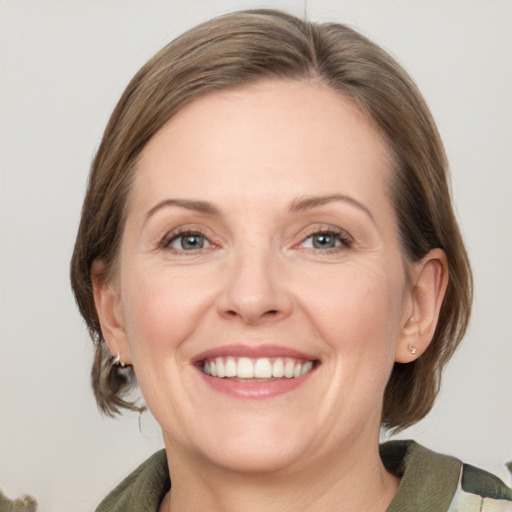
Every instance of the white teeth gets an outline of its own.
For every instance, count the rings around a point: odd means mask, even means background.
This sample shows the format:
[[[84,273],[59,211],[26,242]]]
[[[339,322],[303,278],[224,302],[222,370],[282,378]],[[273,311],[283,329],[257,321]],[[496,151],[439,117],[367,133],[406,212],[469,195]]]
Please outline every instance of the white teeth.
[[[236,377],[237,375],[237,364],[234,358],[232,357],[228,357],[226,361],[225,367],[226,377]]]
[[[287,378],[293,378],[294,374],[294,367],[295,365],[293,360],[287,360],[285,365],[284,366],[284,376]]]
[[[220,378],[228,378],[237,377],[241,379],[254,379],[287,378],[287,379],[300,377],[308,373],[312,370],[314,365],[313,361],[302,362],[289,358],[276,358],[272,360],[266,357],[262,358],[252,359],[245,357],[236,358],[234,357],[217,357],[214,359],[205,361],[201,371],[207,375]]]
[[[284,375],[284,364],[282,359],[280,358],[276,358],[272,366],[272,373],[273,377],[278,378],[282,378]]]
[[[256,360],[254,367],[254,376],[257,378],[268,378],[272,377],[272,366],[268,358],[262,358]]]
[[[224,368],[224,363],[221,357],[217,357],[215,361],[215,362],[217,369],[217,376],[220,378],[222,378],[226,376],[225,367]]]
[[[238,359],[237,370],[237,377],[242,378],[254,378],[254,366],[252,362],[249,358],[242,357]]]
[[[312,370],[313,366],[313,362],[311,361],[307,361],[302,367],[301,371],[301,375],[304,375]]]

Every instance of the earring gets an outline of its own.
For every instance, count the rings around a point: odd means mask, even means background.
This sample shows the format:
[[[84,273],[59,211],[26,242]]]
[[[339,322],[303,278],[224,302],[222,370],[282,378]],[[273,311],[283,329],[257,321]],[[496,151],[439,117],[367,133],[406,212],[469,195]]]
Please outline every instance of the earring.
[[[120,353],[118,353],[116,357],[114,359],[112,364],[114,365],[112,366],[118,366],[125,367],[125,364],[122,362],[121,361]]]
[[[415,346],[411,344],[409,344],[408,347],[409,350],[414,356],[417,352],[417,350]]]

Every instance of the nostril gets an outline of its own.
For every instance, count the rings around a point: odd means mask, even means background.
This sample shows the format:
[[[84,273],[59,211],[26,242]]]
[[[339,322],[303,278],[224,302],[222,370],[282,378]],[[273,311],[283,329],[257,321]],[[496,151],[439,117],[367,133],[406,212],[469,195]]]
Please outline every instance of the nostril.
[[[271,317],[279,315],[279,311],[274,309],[273,310],[269,310],[265,312],[260,316],[262,317]],[[226,309],[225,314],[230,317],[238,317],[239,315],[236,310],[232,310],[227,310]]]

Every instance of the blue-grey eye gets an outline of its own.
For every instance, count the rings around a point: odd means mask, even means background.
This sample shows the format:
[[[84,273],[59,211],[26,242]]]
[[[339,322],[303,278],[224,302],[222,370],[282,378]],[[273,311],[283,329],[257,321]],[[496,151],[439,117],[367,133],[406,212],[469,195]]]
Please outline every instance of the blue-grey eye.
[[[323,233],[315,233],[307,237],[303,242],[303,246],[307,248],[320,249],[332,249],[340,245],[340,241],[338,235],[331,233]]]
[[[181,249],[187,250],[200,249],[204,247],[204,237],[200,235],[188,235],[180,237],[181,245]]]
[[[336,247],[336,243],[337,241],[336,237],[332,234],[322,233],[318,233],[320,234],[315,234],[311,236],[312,244],[313,248],[319,249],[332,248]]]
[[[168,242],[167,246],[178,250],[187,251],[200,250],[204,248],[208,243],[206,238],[202,235],[198,233],[183,233],[174,237]]]
[[[351,241],[341,233],[330,231],[320,231],[310,235],[306,238],[304,240],[301,245],[306,248],[311,249],[323,250],[347,248],[351,246]]]

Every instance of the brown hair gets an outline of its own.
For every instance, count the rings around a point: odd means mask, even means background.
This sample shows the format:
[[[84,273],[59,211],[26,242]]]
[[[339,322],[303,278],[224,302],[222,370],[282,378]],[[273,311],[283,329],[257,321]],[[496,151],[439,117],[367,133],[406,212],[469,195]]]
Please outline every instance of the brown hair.
[[[419,91],[403,69],[383,50],[349,27],[335,23],[315,24],[275,10],[252,10],[237,12],[216,18],[189,31],[169,44],[146,63],[131,81],[114,110],[93,163],[71,265],[71,282],[78,306],[96,346],[92,375],[93,388],[100,409],[107,414],[117,413],[122,407],[133,409],[137,406],[126,398],[126,393],[136,381],[132,368],[122,369],[111,364],[112,358],[104,342],[93,298],[92,285],[92,266],[95,261],[101,261],[107,278],[114,274],[126,212],[127,199],[139,155],[147,143],[172,116],[197,97],[224,88],[240,86],[263,79],[317,79],[350,98],[366,113],[387,140],[393,159],[394,170],[391,190],[405,262],[419,261],[433,248],[441,248],[446,252],[449,268],[449,282],[433,341],[422,357],[409,364],[395,364],[385,392],[382,423],[389,428],[404,428],[420,420],[429,412],[438,393],[442,368],[451,357],[466,329],[470,314],[472,295],[471,270],[451,204],[445,153],[433,119]]]

